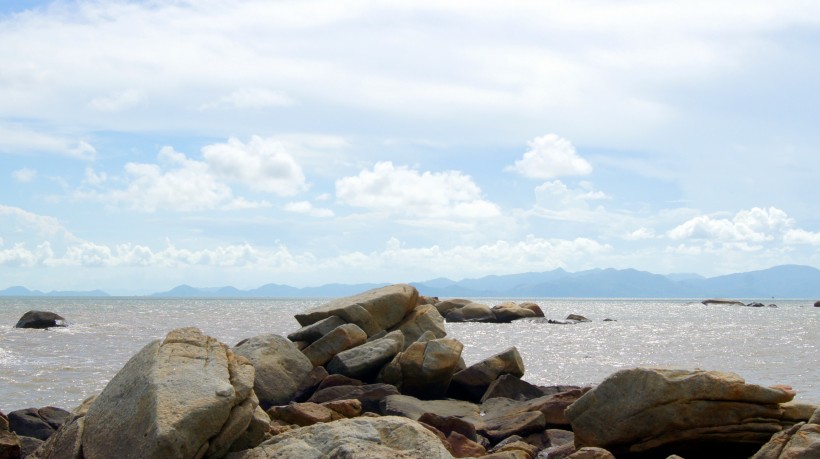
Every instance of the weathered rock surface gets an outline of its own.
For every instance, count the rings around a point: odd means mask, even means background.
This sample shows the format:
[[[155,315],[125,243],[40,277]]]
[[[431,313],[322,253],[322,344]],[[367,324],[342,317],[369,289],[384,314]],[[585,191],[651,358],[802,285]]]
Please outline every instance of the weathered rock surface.
[[[339,326],[347,323],[338,316],[333,315],[306,326],[303,327],[287,336],[288,339],[295,342],[297,341],[309,343],[312,343]]]
[[[495,379],[488,387],[481,399],[480,402],[484,402],[490,398],[502,397],[520,401],[524,401],[544,396],[544,392],[539,388],[523,380],[518,376],[510,374],[504,374]]]
[[[491,310],[494,315],[494,322],[501,323],[507,323],[521,319],[538,317],[535,311],[531,309],[522,307],[515,303],[510,302],[494,306]]]
[[[41,409],[33,408],[13,411],[8,414],[9,429],[18,435],[36,438],[45,441],[61,427],[69,415],[69,412],[55,407],[46,407]]]
[[[459,363],[463,344],[456,340],[446,338],[427,341],[418,341],[413,343],[404,351],[396,355],[394,359],[383,368],[379,375],[379,380],[396,386],[402,393],[423,398],[437,398],[445,395]]]
[[[65,319],[61,316],[53,312],[32,310],[25,313],[18,321],[15,326],[15,328],[28,328],[43,329],[55,327],[62,327],[66,326]]]
[[[532,433],[543,431],[546,425],[544,415],[538,411],[529,411],[506,414],[488,419],[483,419],[477,428],[477,432],[489,438],[494,444],[512,435],[526,436]]]
[[[431,412],[426,412],[417,419],[418,421],[431,426],[442,432],[445,436],[449,436],[451,432],[456,432],[473,441],[477,441],[477,435],[475,425],[471,422],[463,418],[451,415],[444,416]],[[471,417],[467,419],[473,419]]]
[[[244,432],[250,423],[258,402],[253,392],[254,369],[246,359],[234,355],[225,345],[193,328],[183,328],[171,331],[164,340],[150,343],[128,361],[109,383],[87,410],[81,431],[82,453],[86,459],[117,457],[121,458],[220,457],[227,452],[232,442]]]
[[[664,370],[638,368],[619,371],[606,379],[567,408],[565,413],[572,425],[577,447],[594,446],[606,448],[620,457],[619,453],[643,453],[677,448],[695,457],[707,457],[721,449],[732,450],[742,457],[750,447],[753,453],[775,433],[781,430],[782,411],[777,404],[790,401],[794,396],[794,392],[780,388],[770,388],[749,384],[733,373],[698,371]]]
[[[326,458],[381,459],[385,458],[398,459],[449,459],[453,457],[435,435],[415,421],[400,417],[386,416],[386,417],[346,419],[330,423],[320,424],[289,431],[274,437],[256,448],[228,455],[226,459],[317,459]]]
[[[503,374],[510,374],[520,377],[524,376],[524,366],[522,358],[514,346],[502,352],[477,363],[455,374],[452,379],[448,393],[451,397],[464,400],[479,401],[493,381]]]
[[[357,325],[370,336],[392,327],[397,324],[412,310],[416,307],[419,295],[415,287],[405,284],[398,284],[372,290],[353,296],[334,300],[322,306],[317,307],[295,316],[300,325],[304,326],[312,324],[331,316],[337,316],[346,322]]]
[[[385,397],[381,404],[380,411],[382,415],[395,415],[409,418],[414,420],[418,420],[426,413],[434,413],[438,416],[445,417],[457,417],[473,424],[477,423],[480,419],[480,411],[479,406],[473,403],[459,400],[423,400],[407,395],[396,394]]]
[[[451,309],[444,317],[447,322],[495,322],[495,316],[489,306],[478,303],[471,302],[458,308]]]
[[[0,459],[19,459],[21,456],[22,447],[18,436],[14,433],[7,430],[0,429]]]
[[[447,300],[438,302],[434,305],[439,312],[444,318],[446,315],[451,310],[460,308],[467,304],[471,303],[473,301],[466,299],[451,299]]]
[[[593,447],[582,447],[572,454],[566,457],[569,459],[615,459],[615,456],[610,452],[605,449],[601,448]]]
[[[818,408],[808,422],[800,422],[774,435],[751,459],[813,459],[820,458],[820,413]]]
[[[309,402],[322,403],[339,400],[356,399],[360,401],[362,406],[362,411],[377,413],[380,411],[380,402],[388,396],[400,394],[396,387],[388,384],[369,384],[371,385],[353,386],[335,386],[317,390],[309,400]]]
[[[300,383],[293,397],[293,401],[300,402],[306,401],[317,389],[323,381],[329,375],[326,369],[321,366],[313,368]]]
[[[82,437],[84,429],[85,416],[89,408],[96,398],[96,396],[87,399],[78,407],[74,409],[69,417],[61,428],[38,448],[29,458],[34,459],[85,459],[82,453]]]
[[[447,437],[447,441],[450,445],[450,449],[456,458],[481,457],[486,455],[486,449],[480,444],[464,435],[463,435],[456,431],[451,431]]]
[[[362,380],[373,380],[383,366],[387,363],[404,348],[405,335],[401,331],[396,330],[379,339],[374,340],[341,352],[335,355],[327,365],[328,372],[342,375]]]
[[[310,361],[289,339],[273,334],[254,336],[232,349],[234,353],[247,359],[255,369],[254,390],[263,409],[267,409],[271,406],[285,404],[294,398],[300,384],[314,368]]]
[[[301,351],[310,361],[313,366],[324,365],[340,352],[347,350],[365,343],[367,339],[367,335],[361,328],[356,325],[348,323],[340,326],[336,328],[313,343]]]
[[[435,338],[445,338],[446,332],[444,326],[444,319],[435,307],[431,305],[420,305],[414,309],[397,325],[392,329],[401,331],[404,336],[405,347],[418,340],[421,336],[427,332],[432,332]]]

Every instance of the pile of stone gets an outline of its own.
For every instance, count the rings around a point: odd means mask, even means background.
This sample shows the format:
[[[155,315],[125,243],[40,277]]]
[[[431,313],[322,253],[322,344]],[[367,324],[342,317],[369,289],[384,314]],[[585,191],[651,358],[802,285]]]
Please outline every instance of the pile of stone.
[[[70,413],[44,409],[11,414],[0,421],[0,457],[65,458],[213,458],[246,459],[281,458],[429,458],[482,457],[490,459],[623,458],[745,458],[754,454],[757,459],[820,458],[820,414],[815,406],[794,403],[791,388],[751,386],[732,373],[637,368],[615,373],[595,388],[566,386],[542,387],[524,381],[524,364],[516,348],[510,348],[469,366],[461,358],[463,344],[446,336],[443,316],[470,306],[469,301],[457,307],[423,297],[410,285],[396,285],[333,301],[295,316],[302,327],[286,337],[266,335],[249,338],[230,348],[192,328],[172,330],[164,340],[152,342],[131,358],[98,396],[92,397]],[[38,443],[27,441],[34,432],[15,427],[14,420],[21,417],[40,427]]]

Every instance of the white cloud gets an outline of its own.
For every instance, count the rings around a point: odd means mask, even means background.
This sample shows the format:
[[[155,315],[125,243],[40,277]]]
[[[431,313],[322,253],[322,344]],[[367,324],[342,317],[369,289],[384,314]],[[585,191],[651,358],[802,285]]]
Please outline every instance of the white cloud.
[[[291,196],[299,193],[307,189],[305,177],[301,167],[287,151],[281,142],[275,139],[264,139],[254,135],[248,143],[244,143],[232,137],[228,142],[209,145],[202,149],[203,156],[213,174],[222,178],[239,182],[248,187],[255,190],[274,193],[280,196]]]
[[[27,168],[16,170],[12,172],[12,177],[17,181],[21,183],[27,183],[31,182],[35,179],[37,175],[37,171],[33,169]]]
[[[587,175],[592,172],[592,166],[584,159],[578,155],[574,147],[569,141],[554,134],[547,134],[528,142],[530,149],[524,153],[523,158],[515,162],[514,166],[508,166],[507,170],[513,171],[530,178],[547,179],[564,176]]]
[[[22,125],[0,125],[0,153],[15,154],[42,153],[57,154],[83,160],[93,160],[96,156],[96,149],[89,143],[83,140],[72,139],[59,135],[45,133],[31,129]]]
[[[426,171],[422,173],[406,166],[395,166],[390,162],[379,162],[373,166],[372,170],[365,169],[355,176],[344,177],[336,181],[336,197],[343,203],[353,206],[379,210],[403,215],[418,216],[428,218],[458,218],[477,219],[496,216],[500,214],[498,206],[484,199],[481,190],[470,177],[458,171],[432,172]]]
[[[142,95],[140,91],[133,89],[127,89],[127,90],[111,93],[106,96],[97,97],[92,99],[88,104],[95,110],[106,112],[113,112],[123,110],[137,105],[142,100]]]
[[[788,217],[784,211],[773,207],[766,209],[756,207],[751,209],[739,211],[731,220],[726,218],[716,218],[706,215],[695,217],[667,232],[668,237],[674,240],[689,239],[700,239],[730,242],[749,242],[758,243],[772,240],[794,224],[794,220]]]
[[[801,229],[790,229],[783,235],[783,240],[786,244],[795,245],[805,245],[820,246],[820,232],[814,232]]]
[[[206,103],[200,107],[204,110],[222,108],[256,108],[283,107],[293,105],[295,101],[282,92],[259,88],[242,88],[234,91],[228,95],[222,97],[216,101]]]
[[[298,201],[296,202],[289,202],[284,206],[284,210],[290,212],[306,214],[316,217],[323,217],[325,218],[335,216],[332,210],[325,208],[316,208],[308,201]]]
[[[641,227],[625,235],[624,239],[632,241],[635,241],[652,239],[656,237],[655,231],[650,228]]]

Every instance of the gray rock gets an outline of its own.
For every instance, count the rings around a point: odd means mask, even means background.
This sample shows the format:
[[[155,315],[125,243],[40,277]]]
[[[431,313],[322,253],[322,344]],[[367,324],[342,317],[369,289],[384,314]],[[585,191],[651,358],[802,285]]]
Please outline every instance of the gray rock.
[[[472,401],[479,401],[493,381],[503,374],[510,374],[520,377],[524,376],[524,366],[522,358],[514,346],[504,351],[479,362],[455,374],[452,379],[448,393],[454,398]]]
[[[383,337],[336,354],[327,366],[328,373],[335,373],[362,380],[372,380],[378,373],[384,365],[403,349],[405,337],[401,331],[396,330]]]
[[[416,307],[418,300],[418,291],[412,286],[405,284],[398,284],[372,290],[353,296],[334,300],[322,306],[317,307],[295,316],[300,325],[304,326],[312,324],[331,316],[338,316],[347,323],[356,324],[370,336],[379,332],[390,328],[397,324],[412,310]]]
[[[379,413],[381,401],[387,397],[393,395],[400,394],[396,387],[388,384],[369,384],[371,385],[353,386],[335,386],[317,390],[307,402],[320,403],[341,400],[355,399],[360,401],[362,406],[362,410],[368,412]]]
[[[294,398],[301,382],[307,377],[313,367],[310,361],[292,342],[285,338],[274,334],[254,336],[233,349],[234,353],[247,359],[255,369],[254,390],[263,409],[276,405],[286,404]]]
[[[289,340],[296,342],[297,341],[312,343],[339,326],[347,323],[338,316],[333,315],[309,325],[303,327],[287,336]]]
[[[444,338],[427,341],[418,341],[413,343],[404,351],[396,355],[394,359],[383,368],[378,377],[380,381],[395,385],[405,394],[426,398],[438,398],[446,394],[452,378],[458,367],[463,344],[453,339]]]
[[[380,413],[384,415],[393,415],[406,417],[414,420],[418,420],[426,413],[433,413],[439,416],[446,417],[450,416],[459,418],[474,424],[480,420],[480,411],[479,406],[473,403],[459,400],[423,400],[407,395],[396,394],[385,397],[380,406]]]
[[[37,408],[29,408],[8,412],[9,430],[14,432],[20,436],[25,436],[39,439],[44,441],[54,434],[59,426],[55,427],[51,425],[39,415]]]
[[[429,332],[433,334],[435,338],[443,338],[447,335],[444,326],[444,319],[434,306],[428,305],[420,305],[412,311],[397,325],[391,330],[397,330],[402,332],[404,336],[405,349],[413,342],[417,341],[421,336]]]
[[[511,374],[505,374],[500,376],[490,384],[481,399],[482,403],[490,398],[501,397],[522,401],[533,399],[545,395],[541,389],[523,380],[519,377]]]
[[[324,365],[339,353],[365,343],[367,339],[367,334],[355,324],[348,323],[338,327],[302,350],[304,354],[310,361],[313,366]]]
[[[26,328],[45,329],[55,327],[62,327],[66,326],[65,318],[53,312],[32,310],[25,313],[18,321],[15,326],[15,328]]]
[[[438,437],[415,421],[399,417],[388,416],[384,417],[362,417],[318,424],[289,431],[276,436],[256,448],[228,455],[225,459],[321,459],[325,458],[376,459],[390,458],[395,459],[451,459],[452,457]]]

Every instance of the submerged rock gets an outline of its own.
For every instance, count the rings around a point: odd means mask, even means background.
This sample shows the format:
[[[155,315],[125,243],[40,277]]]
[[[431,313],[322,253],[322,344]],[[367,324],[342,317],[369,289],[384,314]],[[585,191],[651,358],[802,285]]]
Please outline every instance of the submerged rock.
[[[65,318],[53,312],[32,310],[25,313],[18,321],[15,326],[15,328],[26,328],[45,329],[55,327],[63,327],[67,326]]]
[[[718,299],[712,298],[714,299],[707,299],[700,302],[705,305],[733,305],[746,306],[742,301],[727,299]]]

